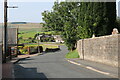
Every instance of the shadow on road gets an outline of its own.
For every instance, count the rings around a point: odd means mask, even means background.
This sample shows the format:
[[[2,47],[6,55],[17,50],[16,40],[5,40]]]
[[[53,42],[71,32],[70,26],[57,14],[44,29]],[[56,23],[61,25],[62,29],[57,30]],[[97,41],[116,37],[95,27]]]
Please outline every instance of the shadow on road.
[[[54,52],[60,51],[60,48],[46,48],[45,53]]]
[[[48,53],[52,53],[61,51],[60,48],[46,48],[45,51],[43,51],[41,55],[47,54]]]
[[[28,60],[35,60],[29,57],[26,58],[19,59],[21,60],[19,61]]]
[[[32,67],[27,68],[29,67],[24,67],[18,64],[15,64],[14,69],[15,80],[18,80],[18,78],[22,78],[26,79],[24,78],[29,79],[31,80],[32,78],[36,79],[35,78],[39,79],[43,79],[47,80],[47,78],[44,73],[40,72],[42,73],[38,73],[37,70],[38,69],[33,67],[31,68]]]

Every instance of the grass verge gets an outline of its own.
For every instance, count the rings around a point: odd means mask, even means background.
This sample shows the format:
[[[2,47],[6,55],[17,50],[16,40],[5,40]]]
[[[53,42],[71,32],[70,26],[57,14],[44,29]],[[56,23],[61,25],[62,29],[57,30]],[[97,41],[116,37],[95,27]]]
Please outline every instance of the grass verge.
[[[79,54],[78,54],[77,50],[73,50],[75,51],[70,52],[65,55],[66,58],[79,58]]]

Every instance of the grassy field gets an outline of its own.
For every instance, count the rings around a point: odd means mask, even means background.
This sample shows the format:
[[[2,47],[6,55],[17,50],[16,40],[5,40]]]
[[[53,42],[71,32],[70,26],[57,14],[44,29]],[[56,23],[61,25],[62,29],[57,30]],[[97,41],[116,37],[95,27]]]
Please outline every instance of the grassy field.
[[[17,36],[21,37],[21,36],[25,38],[33,37],[31,38],[33,38],[35,34],[39,33],[39,34],[43,33],[48,34],[55,34],[57,32],[53,31],[45,32],[41,31],[41,29],[37,28],[35,29],[26,29],[22,30],[24,29],[19,30],[19,33],[21,33]],[[59,34],[59,33],[58,32],[58,34]]]
[[[65,55],[66,58],[79,58],[79,54],[78,54],[77,50],[73,50],[75,51],[70,52]]]
[[[33,38],[35,34],[36,34],[41,31],[41,28],[34,28],[36,29],[32,28],[34,29],[19,29],[19,33],[21,33],[17,36],[20,37],[27,38],[32,37]]]
[[[19,32],[18,38],[22,38],[20,39],[19,40],[19,44],[26,43],[31,43],[31,42],[34,38],[35,34],[39,33],[40,34],[44,33],[45,34],[49,34],[56,35],[61,33],[59,32],[52,31],[46,32],[45,33],[42,29],[44,28],[31,28],[23,29],[25,28],[21,28],[20,27]]]

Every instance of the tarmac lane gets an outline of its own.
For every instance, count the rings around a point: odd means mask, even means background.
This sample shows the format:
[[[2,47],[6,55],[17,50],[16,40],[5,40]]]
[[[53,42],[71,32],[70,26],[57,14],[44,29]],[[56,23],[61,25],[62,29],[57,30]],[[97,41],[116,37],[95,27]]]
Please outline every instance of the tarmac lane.
[[[14,64],[14,75],[16,79],[18,78],[22,78],[27,79],[27,78],[31,79],[33,78],[42,79],[61,78],[77,79],[90,80],[118,80],[115,78],[111,77],[111,76],[100,73],[97,72],[89,69],[87,69],[83,67],[73,64],[69,62],[65,59],[65,54],[69,52],[70,51],[68,51],[66,46],[60,46],[60,50],[55,52],[49,52],[42,54],[44,55],[35,56],[21,60],[18,63]],[[102,79],[103,78],[105,79]]]

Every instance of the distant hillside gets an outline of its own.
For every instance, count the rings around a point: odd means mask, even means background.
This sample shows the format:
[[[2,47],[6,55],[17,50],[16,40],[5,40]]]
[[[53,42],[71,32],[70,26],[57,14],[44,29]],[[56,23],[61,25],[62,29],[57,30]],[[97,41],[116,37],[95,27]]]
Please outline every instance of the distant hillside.
[[[13,23],[8,23],[8,27],[15,28],[23,28],[21,29],[25,28],[27,29],[30,28],[42,28],[42,25],[39,23],[32,23],[20,22],[11,22]],[[3,25],[1,22],[0,25]]]
[[[27,24],[27,22],[11,22],[11,24]]]

